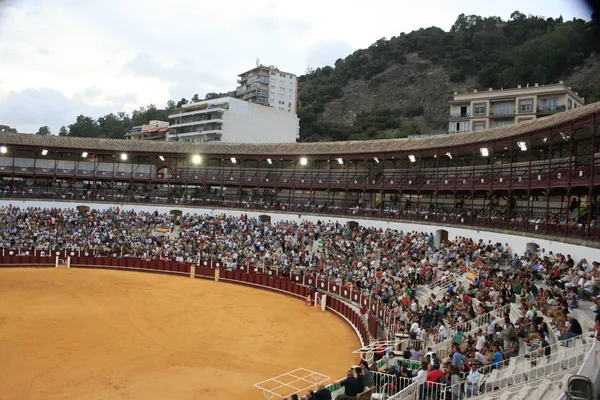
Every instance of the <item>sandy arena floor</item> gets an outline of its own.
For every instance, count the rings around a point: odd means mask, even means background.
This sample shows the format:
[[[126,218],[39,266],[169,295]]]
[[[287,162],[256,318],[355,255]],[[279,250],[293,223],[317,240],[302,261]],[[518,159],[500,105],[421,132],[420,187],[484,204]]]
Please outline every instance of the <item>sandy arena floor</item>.
[[[57,269],[0,269],[0,400],[44,399],[114,400],[119,399],[162,400],[209,399],[213,400],[264,399],[262,392],[252,387],[254,383],[300,367],[312,369],[337,379],[343,376],[348,367],[358,360],[350,353],[359,346],[358,340],[349,326],[331,313],[304,306],[301,300],[266,291],[225,283],[153,274],[103,270]]]

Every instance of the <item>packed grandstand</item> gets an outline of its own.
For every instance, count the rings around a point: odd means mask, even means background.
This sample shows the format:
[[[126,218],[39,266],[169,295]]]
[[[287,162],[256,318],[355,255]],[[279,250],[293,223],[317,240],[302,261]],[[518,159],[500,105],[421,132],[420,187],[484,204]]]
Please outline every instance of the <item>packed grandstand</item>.
[[[461,236],[440,238],[440,226],[457,226],[537,239],[551,238],[586,250],[600,246],[600,230],[597,225],[600,128],[596,121],[600,108],[597,104],[509,127],[439,138],[357,143],[280,145],[146,143],[0,134],[0,191],[5,205],[0,212],[0,245],[3,259],[58,254],[99,258],[157,260],[194,265],[210,260],[225,272],[239,271],[286,278],[345,301],[360,318],[348,321],[369,335],[361,352],[364,362],[348,371],[345,379],[312,392],[295,394],[311,399],[346,398],[408,399],[425,398],[561,398],[573,386],[572,375],[595,382],[598,372],[600,257],[592,259],[535,246],[517,252],[507,243]],[[420,222],[432,227],[428,232],[375,227],[373,220]],[[164,206],[200,206],[197,211],[172,213]],[[361,223],[331,222],[329,216],[349,215]],[[289,213],[289,220],[270,221],[268,212]],[[153,205],[155,211],[138,211],[128,203]],[[70,209],[55,200],[75,201],[83,206]],[[263,216],[248,216],[249,210],[261,210]],[[206,211],[211,207],[229,210],[216,213]],[[356,293],[357,298],[345,296],[342,292]],[[375,313],[366,303],[379,307]]]

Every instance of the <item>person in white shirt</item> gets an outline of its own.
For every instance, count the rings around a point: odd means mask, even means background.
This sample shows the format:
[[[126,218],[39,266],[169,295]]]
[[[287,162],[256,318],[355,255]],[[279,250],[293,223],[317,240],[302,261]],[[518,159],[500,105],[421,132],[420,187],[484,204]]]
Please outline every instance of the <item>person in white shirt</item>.
[[[392,350],[389,354],[384,357],[385,361],[385,365],[383,369],[387,371],[391,369],[398,370],[398,360],[395,356],[395,354]]]
[[[487,341],[481,330],[479,330],[478,333],[476,345],[475,347],[478,352],[480,352],[484,346]]]
[[[421,361],[421,366],[417,373],[416,377],[411,378],[420,385],[419,387],[419,391],[420,395],[419,398],[424,398],[425,384],[425,383],[427,379],[427,375],[429,368],[429,364],[425,361]]]
[[[440,324],[437,336],[437,342],[439,343],[443,342],[446,338],[447,334],[447,330],[443,322],[440,322]]]
[[[496,318],[497,317],[493,316],[491,317],[491,321],[487,328],[487,330],[488,340],[492,340],[495,333],[495,327],[497,323]]]
[[[471,364],[471,370],[467,376],[466,385],[466,393],[467,397],[472,397],[478,393],[478,388],[477,386],[481,375],[477,368],[476,364]]]
[[[415,319],[411,326],[409,332],[411,339],[416,339],[419,329],[419,324]]]

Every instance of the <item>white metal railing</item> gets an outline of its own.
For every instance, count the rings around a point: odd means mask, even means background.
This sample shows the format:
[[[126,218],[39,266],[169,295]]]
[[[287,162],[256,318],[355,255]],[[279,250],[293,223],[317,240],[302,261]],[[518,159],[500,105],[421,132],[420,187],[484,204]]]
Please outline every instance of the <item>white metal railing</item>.
[[[549,356],[544,356],[531,359],[527,358],[523,355],[509,359],[509,367],[499,370],[494,370],[491,374],[486,377],[486,382],[481,388],[480,394],[488,395],[493,392],[497,392],[510,387],[514,387],[537,381],[549,376],[556,376],[570,372],[574,372],[586,359],[590,354],[591,344],[586,344],[575,347],[564,347],[559,351]]]
[[[582,364],[577,371],[577,375],[581,375],[586,377],[590,379],[593,383],[595,382],[600,369],[600,344],[598,340],[594,339],[587,357],[585,359]],[[567,400],[566,394],[562,393],[564,394],[558,400]],[[567,390],[566,386],[563,390]],[[597,394],[597,388],[596,391]]]
[[[372,371],[372,373],[375,385],[375,389],[374,392],[388,396],[392,396],[400,392],[412,384],[414,381],[412,378],[402,377],[395,375],[382,372]]]
[[[419,391],[422,384],[416,383],[418,382],[414,382],[408,386],[404,389],[396,394],[388,398],[388,400],[415,400],[419,398]]]

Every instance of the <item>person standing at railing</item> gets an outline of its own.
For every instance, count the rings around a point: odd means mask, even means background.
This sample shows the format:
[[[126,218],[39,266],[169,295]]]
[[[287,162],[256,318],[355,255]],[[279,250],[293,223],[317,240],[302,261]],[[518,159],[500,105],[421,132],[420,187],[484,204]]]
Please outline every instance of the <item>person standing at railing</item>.
[[[463,396],[462,395],[461,387],[460,372],[456,366],[450,365],[449,368],[451,391],[452,395],[451,400],[462,400]]]
[[[471,370],[467,376],[466,382],[466,397],[472,397],[478,393],[478,383],[480,379],[481,375],[477,368],[478,367],[474,364],[471,365]]]
[[[427,380],[427,374],[429,370],[429,366],[426,361],[422,361],[419,369],[415,377],[412,377],[414,381],[419,384],[419,399],[423,399],[425,394],[425,383]]]

